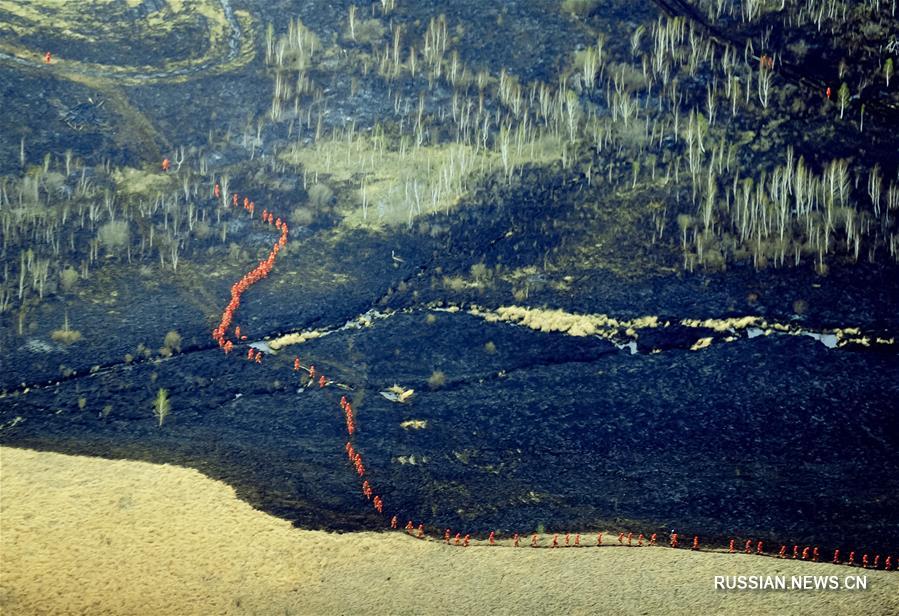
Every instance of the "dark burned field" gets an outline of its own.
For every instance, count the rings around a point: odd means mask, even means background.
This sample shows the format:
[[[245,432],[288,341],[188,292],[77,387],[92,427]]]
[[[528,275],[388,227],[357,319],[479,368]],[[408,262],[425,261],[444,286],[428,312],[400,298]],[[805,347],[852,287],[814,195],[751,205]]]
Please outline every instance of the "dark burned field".
[[[302,527],[343,531],[386,528],[364,497],[344,451],[346,435],[336,387],[304,389],[291,369],[295,355],[350,388],[367,474],[393,512],[440,534],[445,527],[478,535],[605,530],[694,534],[717,546],[732,538],[764,540],[769,553],[782,543],[883,554],[899,551],[899,267],[891,249],[896,241],[897,152],[890,134],[898,109],[896,87],[879,86],[883,69],[873,43],[847,36],[841,47],[810,26],[786,32],[778,16],[740,28],[736,17],[714,29],[684,2],[630,3],[562,2],[583,10],[574,17],[554,3],[450,3],[442,29],[461,54],[414,62],[380,55],[396,36],[422,53],[421,37],[440,37],[436,3],[409,3],[392,14],[372,11],[355,36],[319,2],[254,4],[231,21],[194,22],[185,15],[163,34],[174,42],[165,65],[144,67],[137,47],[105,76],[103,60],[123,37],[72,43],[46,23],[17,38],[0,30],[3,140],[0,144],[3,282],[0,309],[0,445],[189,466],[234,486],[241,499]],[[376,312],[369,326],[344,328],[266,356],[261,366],[221,353],[211,338],[234,283],[270,250],[272,235],[221,206],[210,192],[227,177],[232,191],[291,218],[291,239],[270,276],[247,292],[235,319],[251,343],[308,330],[329,331]],[[672,324],[609,339],[534,329],[472,315],[514,305],[631,320],[649,316]],[[810,214],[798,200],[778,211],[787,222],[759,231],[773,216],[777,174],[805,175],[818,201]],[[275,45],[289,30],[316,42],[320,56],[265,61],[267,22]],[[11,45],[53,49],[88,66],[83,72],[9,59]],[[746,317],[794,329],[791,335],[681,321]],[[868,84],[846,102],[846,118],[823,90],[843,80]],[[724,96],[723,88],[773,78],[775,94]],[[18,270],[35,257],[50,260],[48,288]],[[761,47],[747,49],[767,31],[781,54],[771,77]],[[442,195],[439,167],[449,176],[464,157],[479,161]],[[582,65],[600,36],[607,42],[605,67],[590,73]],[[151,410],[160,387],[168,391],[172,412],[160,426]],[[672,37],[664,71],[654,69],[652,42]],[[399,405],[378,394],[395,383],[416,392]],[[127,220],[125,243],[103,241],[103,228]],[[409,195],[433,189],[433,205],[414,214]],[[840,331],[845,344],[833,349],[806,335]],[[516,111],[509,74],[520,80],[525,112]],[[54,337],[64,322],[82,336],[68,345]],[[540,108],[532,83],[545,88],[554,116]],[[511,173],[507,168],[511,134],[522,135]],[[455,124],[466,104],[478,113],[465,129]],[[274,83],[312,83],[273,97]],[[457,63],[472,70],[451,84],[446,75]],[[177,348],[159,349],[170,329],[181,335]],[[845,55],[860,58],[849,66],[817,66]],[[177,161],[166,175],[158,170],[163,155]],[[109,15],[97,31],[116,29],[116,15]],[[736,209],[755,207],[751,226]],[[83,272],[65,288],[62,272]],[[153,15],[165,2],[140,4]],[[701,44],[710,60],[689,56]],[[380,149],[382,167],[366,167]],[[718,59],[735,62],[725,77]]]
[[[273,277],[252,289],[241,309],[243,329],[255,337],[299,329],[336,327],[370,309],[397,312],[367,328],[343,330],[268,357],[262,367],[220,353],[208,340],[210,313],[192,305],[205,296],[213,307],[228,295],[226,279],[198,289],[161,283],[151,291],[127,274],[118,279],[115,304],[121,324],[78,310],[86,343],[63,352],[38,353],[21,344],[5,353],[2,421],[25,420],[0,434],[4,444],[107,457],[124,457],[191,466],[231,484],[253,505],[306,527],[345,530],[383,527],[383,520],[367,507],[343,450],[345,433],[334,390],[300,390],[290,367],[295,353],[355,390],[359,449],[365,453],[371,479],[399,513],[437,528],[511,532],[583,530],[618,527],[651,533],[675,530],[722,542],[731,535],[838,547],[850,541],[855,549],[887,550],[899,541],[894,518],[894,496],[899,490],[899,420],[895,411],[899,366],[895,352],[827,348],[810,337],[777,335],[745,338],[692,352],[689,346],[712,330],[669,328],[646,332],[635,355],[601,339],[575,337],[426,308],[446,298],[443,289],[434,290],[429,269],[440,245],[412,235],[378,243],[358,236],[330,246],[311,239],[277,266]],[[811,273],[775,274],[739,269],[722,274],[625,280],[598,271],[562,294],[544,289],[532,303],[625,317],[656,313],[670,319],[760,315],[787,321],[796,298],[806,298],[824,321],[860,323],[865,331],[890,331],[896,317],[879,309],[895,300],[894,277],[872,286],[870,279],[833,272],[840,293],[826,292]],[[513,244],[475,245],[490,235],[468,233],[494,219],[513,226],[528,219],[527,203],[510,200],[503,215],[474,206],[454,222],[454,259],[444,261],[444,275],[471,267],[464,254],[489,254],[497,263],[517,258]],[[180,355],[125,365],[118,358],[157,332],[159,322],[177,323],[184,338]],[[149,401],[159,386],[169,390],[173,411],[161,429],[151,415]],[[454,300],[498,307],[508,290],[476,289]],[[409,404],[392,404],[377,393],[395,383],[417,390]],[[323,269],[345,274],[349,280],[330,284],[320,279]],[[60,361],[76,371],[68,378],[57,377]],[[24,393],[19,381],[50,382]],[[423,430],[399,426],[407,420],[427,421]],[[434,370],[446,376],[437,388],[428,384]],[[402,253],[405,262],[392,267],[391,250]]]

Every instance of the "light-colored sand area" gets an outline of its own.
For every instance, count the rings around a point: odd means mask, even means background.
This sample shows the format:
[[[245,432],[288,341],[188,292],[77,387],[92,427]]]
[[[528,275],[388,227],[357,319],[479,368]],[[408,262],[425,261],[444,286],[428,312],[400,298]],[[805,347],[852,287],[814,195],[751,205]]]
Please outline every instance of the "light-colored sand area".
[[[769,614],[899,614],[899,574],[868,571],[868,591],[714,591],[713,575],[813,574],[845,576],[862,570],[757,557],[654,548],[545,549],[490,547],[453,548],[392,533],[337,534],[299,530],[238,500],[230,487],[190,469],[126,461],[111,461],[2,447],[0,455],[0,613],[5,615],[50,614],[391,614]]]

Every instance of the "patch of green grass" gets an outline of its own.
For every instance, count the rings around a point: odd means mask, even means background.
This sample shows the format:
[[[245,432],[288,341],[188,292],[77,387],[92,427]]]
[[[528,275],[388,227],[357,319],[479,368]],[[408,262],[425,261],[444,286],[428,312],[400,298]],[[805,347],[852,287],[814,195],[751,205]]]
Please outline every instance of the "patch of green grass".
[[[355,135],[322,140],[310,147],[296,146],[282,155],[283,160],[303,168],[307,177],[327,177],[330,185],[344,189],[337,191],[337,206],[345,225],[351,227],[381,227],[409,223],[419,216],[448,211],[457,205],[479,174],[503,172],[505,167],[498,152],[459,143],[416,146],[408,136],[395,143],[389,143],[383,132],[376,131],[371,137]],[[558,137],[544,136],[524,144],[520,149],[514,146],[507,162],[516,167],[529,163],[548,163],[562,158],[563,143]]]

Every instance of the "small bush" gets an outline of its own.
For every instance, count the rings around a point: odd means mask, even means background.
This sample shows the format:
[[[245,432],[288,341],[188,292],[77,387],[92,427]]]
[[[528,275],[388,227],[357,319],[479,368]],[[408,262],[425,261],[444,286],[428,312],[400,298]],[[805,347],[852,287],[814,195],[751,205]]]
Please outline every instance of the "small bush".
[[[465,280],[460,276],[455,276],[451,277],[445,276],[443,278],[443,285],[444,287],[453,291],[458,292],[462,291],[466,286]]]
[[[51,339],[57,342],[60,342],[64,344],[69,345],[81,339],[81,334],[79,331],[70,329],[67,315],[66,315],[63,326],[61,329],[54,330],[51,334]]]
[[[437,389],[443,386],[446,380],[446,376],[444,372],[436,369],[428,379],[428,384],[431,389]]]
[[[80,340],[82,336],[80,332],[76,330],[66,329],[60,329],[52,331],[51,337],[54,341],[69,345]]]
[[[130,233],[128,223],[124,221],[110,221],[99,228],[97,238],[104,247],[108,254],[113,254],[119,249],[127,245],[130,238]]]
[[[77,282],[79,278],[79,273],[73,268],[68,266],[59,273],[60,285],[63,291],[67,292],[71,290]]]
[[[180,334],[177,331],[173,330],[167,333],[164,339],[164,347],[170,350],[170,352],[180,352],[182,339]]]
[[[355,41],[359,44],[371,44],[378,43],[383,39],[386,32],[385,26],[378,19],[369,19],[367,20],[359,20],[355,27]]]
[[[291,213],[289,219],[291,223],[297,226],[307,226],[312,223],[314,216],[313,212],[309,208],[301,207],[296,207]]]
[[[483,263],[478,263],[471,266],[470,271],[472,277],[478,285],[482,285],[490,279],[492,274],[491,270]]]
[[[308,191],[308,200],[311,205],[316,208],[320,208],[329,205],[334,196],[334,194],[331,188],[324,184],[319,183],[312,186]]]
[[[211,232],[211,227],[207,222],[203,221],[199,221],[195,223],[193,232],[195,237],[200,240],[205,240],[210,236]]]

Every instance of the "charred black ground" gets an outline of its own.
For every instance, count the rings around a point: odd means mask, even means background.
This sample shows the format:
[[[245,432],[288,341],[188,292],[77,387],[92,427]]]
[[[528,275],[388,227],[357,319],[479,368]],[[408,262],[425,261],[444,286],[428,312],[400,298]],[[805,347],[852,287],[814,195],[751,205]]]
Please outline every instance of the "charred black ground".
[[[343,530],[384,528],[362,496],[343,449],[345,432],[333,389],[301,391],[290,366],[296,353],[354,389],[359,447],[386,503],[409,519],[475,533],[609,529],[696,534],[715,541],[737,536],[885,553],[899,546],[895,496],[899,491],[899,362],[895,344],[875,343],[899,337],[899,270],[890,248],[896,230],[889,189],[899,186],[895,129],[899,79],[883,80],[897,18],[858,6],[820,30],[807,23],[790,29],[776,10],[745,23],[738,14],[709,17],[709,2],[538,2],[360,5],[355,41],[348,33],[348,1],[335,14],[315,2],[211,3],[237,12],[233,22],[179,18],[152,46],[170,40],[169,66],[142,67],[145,54],[133,46],[120,75],[97,78],[97,66],[122,46],[121,20],[149,19],[170,9],[160,0],[126,14],[97,15],[94,42],[71,42],[51,26],[25,27],[2,1],[0,88],[4,292],[0,302],[0,444],[72,453],[182,464],[228,482],[251,504],[304,527]],[[572,144],[540,145],[552,154],[523,157],[510,174],[501,163],[502,121],[486,134],[492,162],[432,210],[376,225],[377,203],[359,221],[360,193],[376,176],[294,157],[299,149],[365,136],[416,152],[442,162],[465,100],[520,127],[500,74],[513,75],[528,100],[528,83],[565,84],[583,110]],[[291,241],[270,277],[247,293],[237,319],[252,341],[307,329],[333,329],[373,309],[394,314],[366,328],[341,331],[267,357],[262,367],[220,353],[210,336],[234,282],[268,252],[272,235],[223,209],[210,190],[227,176],[231,190],[291,216]],[[847,201],[832,194],[834,222],[799,222],[783,237],[743,241],[729,191],[751,178],[754,191],[785,167],[786,148],[817,177],[835,179],[845,163]],[[674,136],[669,85],[635,86],[658,19],[695,29],[698,45],[730,45],[758,80],[760,56],[774,58],[774,92],[763,108],[755,89],[733,116],[714,59],[691,71],[675,62],[682,110]],[[465,314],[473,303],[488,310],[516,304],[628,319],[652,315],[675,326],[640,332],[635,355],[601,338],[538,332]],[[305,72],[314,87],[270,112],[277,60],[266,61],[266,24],[275,42],[292,28],[281,15],[297,15],[322,49]],[[807,336],[761,336],[676,325],[682,319],[721,319],[755,316],[817,332],[851,328],[855,341],[833,350]],[[439,26],[440,13],[468,80],[429,75],[424,56],[413,76],[406,58],[392,68],[390,47],[398,27],[403,56]],[[686,161],[695,145],[684,134],[691,110],[708,132],[693,186]],[[589,88],[580,61],[603,35],[607,61]],[[616,80],[643,115],[622,129]],[[377,393],[395,383],[417,390],[408,405],[392,404]],[[150,409],[160,387],[168,390],[172,412],[160,427]],[[245,61],[227,46],[235,25],[255,55]],[[421,186],[412,179],[385,198],[387,212]],[[719,198],[707,224],[702,209],[713,169]],[[142,74],[178,70],[193,57],[198,68],[169,79]],[[705,100],[713,86],[722,90],[714,122]],[[419,101],[425,101],[427,128],[414,129]],[[873,203],[866,183],[880,176],[883,190]],[[124,244],[111,235],[115,221],[128,222]],[[68,344],[57,332],[67,323],[81,338]],[[44,48],[63,58],[58,65],[41,66]],[[850,91],[842,119],[837,96],[844,82]],[[177,163],[168,176],[157,171],[164,155]],[[84,73],[68,72],[66,57],[85,63]],[[703,336],[714,339],[709,349],[689,350]],[[553,104],[576,107],[564,90]],[[815,240],[814,224],[829,235]]]

